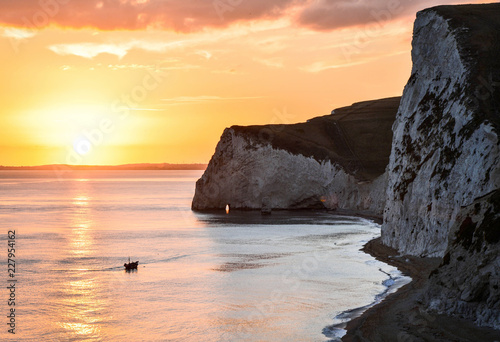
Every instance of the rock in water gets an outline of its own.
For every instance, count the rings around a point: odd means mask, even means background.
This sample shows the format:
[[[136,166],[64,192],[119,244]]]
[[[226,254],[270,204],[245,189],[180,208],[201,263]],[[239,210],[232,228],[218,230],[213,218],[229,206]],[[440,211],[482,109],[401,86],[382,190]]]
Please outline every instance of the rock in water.
[[[500,261],[499,257],[500,213],[499,193],[500,185],[500,4],[483,5],[441,6],[419,12],[415,21],[412,53],[413,65],[412,73],[404,91],[394,127],[394,135],[388,171],[387,203],[382,230],[382,239],[385,244],[397,249],[403,254],[426,256],[444,256],[442,266],[432,274],[426,299],[429,308],[475,320],[479,324],[500,328]]]
[[[385,201],[386,178],[384,174],[391,148],[393,124],[400,97],[363,102],[335,110],[335,114],[315,118],[303,123],[288,125],[234,126],[225,130],[204,175],[198,180],[192,206],[194,210],[220,209],[230,202],[232,209],[261,209],[264,197],[269,197],[268,207],[274,209],[335,208],[363,210],[381,215]]]

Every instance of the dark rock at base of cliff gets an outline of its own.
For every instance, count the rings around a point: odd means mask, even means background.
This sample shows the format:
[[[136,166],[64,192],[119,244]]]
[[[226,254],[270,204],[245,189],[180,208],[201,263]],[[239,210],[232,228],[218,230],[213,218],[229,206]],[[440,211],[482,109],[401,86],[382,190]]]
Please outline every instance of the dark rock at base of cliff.
[[[427,308],[433,312],[449,314],[473,320],[476,324],[488,326],[500,329],[500,205],[500,190],[497,190],[479,199],[476,199],[472,204],[461,209],[460,219],[456,223],[450,234],[450,245],[439,267],[431,273],[425,293],[422,297]]]

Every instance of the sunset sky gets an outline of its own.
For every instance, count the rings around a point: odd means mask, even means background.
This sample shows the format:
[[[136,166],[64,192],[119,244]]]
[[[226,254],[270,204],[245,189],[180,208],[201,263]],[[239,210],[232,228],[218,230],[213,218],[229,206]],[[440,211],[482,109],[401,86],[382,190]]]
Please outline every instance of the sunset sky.
[[[208,162],[224,128],[233,125],[300,122],[312,117],[327,114],[334,108],[365,100],[400,95],[412,69],[410,53],[413,21],[418,10],[441,4],[471,3],[475,1],[377,0],[61,0],[1,0],[0,5],[0,70],[3,77],[0,94],[0,165],[34,165],[60,163],[91,164],[157,163],[161,162],[180,163]]]

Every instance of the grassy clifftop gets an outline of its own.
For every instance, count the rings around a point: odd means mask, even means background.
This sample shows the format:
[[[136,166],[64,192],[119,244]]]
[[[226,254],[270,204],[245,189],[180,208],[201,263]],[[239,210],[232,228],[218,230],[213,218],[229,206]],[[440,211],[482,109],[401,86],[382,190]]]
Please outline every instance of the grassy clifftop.
[[[350,106],[335,109],[333,114],[314,118],[302,123],[287,125],[239,126],[232,127],[236,134],[246,137],[254,145],[272,144],[273,148],[286,150],[292,153],[314,158],[319,161],[328,160],[338,164],[348,173],[353,175],[360,181],[371,181],[383,174],[388,163],[391,151],[392,135],[392,127],[400,101],[400,96],[383,99],[356,103]]]

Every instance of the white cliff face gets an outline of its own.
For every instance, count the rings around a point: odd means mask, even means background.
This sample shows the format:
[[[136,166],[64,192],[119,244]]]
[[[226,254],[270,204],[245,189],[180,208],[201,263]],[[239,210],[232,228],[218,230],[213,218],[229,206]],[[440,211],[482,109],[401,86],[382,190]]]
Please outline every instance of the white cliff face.
[[[500,329],[500,146],[499,138],[500,124],[500,62],[498,58],[500,50],[500,4],[489,5],[443,6],[419,12],[415,23],[412,56],[413,62],[412,75],[405,89],[393,129],[393,144],[388,169],[387,201],[382,229],[382,242],[397,249],[400,253],[424,256],[444,256],[441,265],[431,274],[421,303],[429,310],[470,319],[481,325]]]
[[[328,161],[319,162],[313,158],[291,153],[283,149],[277,149],[268,144],[258,144],[247,137],[237,134],[234,129],[230,128],[225,130],[205,173],[197,183],[192,208],[198,210],[217,209],[224,208],[228,203],[232,209],[261,209],[265,197],[266,206],[275,209],[301,209],[310,208],[349,209],[362,210],[376,214],[381,214],[384,203],[385,176],[381,176],[372,182],[359,183],[353,176],[346,173],[338,166]]]
[[[412,55],[413,63],[412,75],[404,91],[397,117],[393,127],[393,144],[388,170],[387,205],[385,209],[382,237],[384,243],[399,250],[403,254],[430,256],[443,256],[449,243],[449,233],[458,218],[460,208],[471,204],[476,199],[500,187],[500,153],[498,133],[488,119],[481,119],[482,102],[494,93],[479,94],[477,86],[481,82],[474,61],[461,45],[461,37],[467,34],[467,28],[452,27],[449,20],[431,9],[419,14],[415,23]]]

